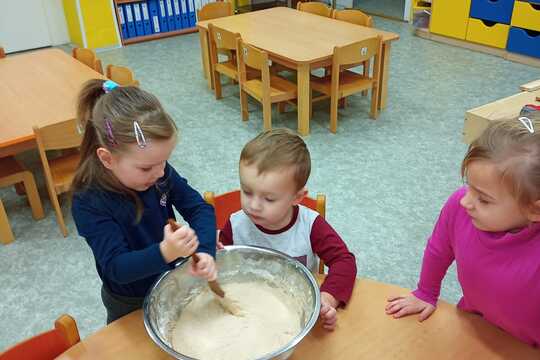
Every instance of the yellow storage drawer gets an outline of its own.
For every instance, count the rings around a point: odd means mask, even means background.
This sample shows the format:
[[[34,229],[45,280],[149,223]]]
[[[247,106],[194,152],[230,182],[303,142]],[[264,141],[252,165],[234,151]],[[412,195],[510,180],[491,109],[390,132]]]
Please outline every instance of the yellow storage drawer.
[[[430,23],[430,32],[446,36],[462,39],[466,38],[471,0],[432,0],[432,13]]]
[[[496,23],[473,18],[469,18],[466,40],[468,41],[499,48],[506,48],[510,25]]]
[[[530,30],[540,31],[540,2],[536,4],[534,3],[523,1],[515,1],[514,6],[511,23],[512,26]]]

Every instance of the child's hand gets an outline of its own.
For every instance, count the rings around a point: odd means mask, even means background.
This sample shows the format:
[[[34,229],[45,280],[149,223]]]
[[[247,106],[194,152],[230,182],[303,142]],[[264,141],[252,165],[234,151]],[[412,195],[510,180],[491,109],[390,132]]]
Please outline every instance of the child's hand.
[[[214,281],[217,277],[217,271],[214,259],[211,255],[206,253],[200,252],[197,254],[199,258],[199,262],[195,263],[192,258],[191,262],[190,273],[195,276],[201,277],[209,281]]]
[[[339,303],[332,295],[326,292],[321,292],[321,301],[320,318],[322,322],[324,329],[331,331],[335,330],[337,319],[337,312],[336,308],[338,307]]]
[[[223,243],[219,240],[220,238],[220,231],[218,228],[216,238],[216,246],[217,250],[221,250],[225,248],[224,247]]]
[[[160,244],[160,250],[166,262],[168,263],[180,257],[186,257],[195,252],[199,244],[198,239],[194,231],[190,227],[185,225],[174,231],[172,231],[171,227],[168,223],[164,228],[164,236],[163,240]]]
[[[385,308],[386,314],[391,315],[395,318],[398,318],[412,314],[420,313],[418,320],[421,322],[428,318],[436,309],[434,306],[424,301],[419,299],[412,294],[410,294],[406,296],[399,296],[388,298],[388,303]]]

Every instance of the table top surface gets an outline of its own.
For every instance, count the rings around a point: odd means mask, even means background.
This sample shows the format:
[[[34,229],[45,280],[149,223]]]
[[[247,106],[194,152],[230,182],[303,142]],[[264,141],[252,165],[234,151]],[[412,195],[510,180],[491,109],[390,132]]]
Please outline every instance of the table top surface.
[[[31,126],[38,125],[42,126],[76,117],[76,100],[83,83],[90,79],[105,77],[59,49],[45,49],[6,57],[0,61],[0,148],[6,147],[35,138]]]
[[[396,320],[384,313],[387,296],[405,294],[410,291],[396,286],[365,279],[357,279],[353,295],[347,308],[339,311],[337,329],[333,332],[326,332],[318,323],[297,347],[290,359],[294,360],[315,359],[432,359],[435,354],[438,360],[453,359],[540,359],[540,351],[520,342],[503,331],[483,320],[480,316],[458,310],[455,306],[441,301],[435,313],[426,321],[418,323],[416,315]],[[157,347],[148,336],[143,324],[142,311],[138,310],[114,322],[86,338],[58,358],[63,360],[72,359],[170,359],[169,355]]]
[[[243,41],[260,48],[275,56],[281,57],[296,63],[310,63],[324,60],[332,56],[334,47],[347,45],[373,36],[382,35],[383,41],[387,42],[399,39],[398,34],[361,26],[285,7],[277,7],[269,9],[198,22],[197,27],[207,29],[209,23],[229,31],[241,34]]]
[[[536,101],[536,97],[540,97],[540,90],[533,91],[526,91],[518,93],[508,97],[497,100],[488,104],[483,105],[467,111],[466,114],[476,116],[489,121],[505,119],[511,119],[516,117],[519,115],[520,111],[524,105],[529,104],[540,105],[540,101]]]

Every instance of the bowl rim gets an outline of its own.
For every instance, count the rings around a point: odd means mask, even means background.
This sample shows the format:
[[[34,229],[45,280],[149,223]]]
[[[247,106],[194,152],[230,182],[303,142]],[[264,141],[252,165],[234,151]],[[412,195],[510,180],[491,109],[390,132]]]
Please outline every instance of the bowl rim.
[[[318,318],[320,310],[320,292],[318,283],[309,269],[298,260],[280,251],[265,247],[249,245],[229,245],[216,252],[229,251],[233,251],[239,249],[253,249],[279,256],[296,263],[302,273],[315,290],[315,308],[313,312],[301,332],[294,337],[290,342],[280,349],[253,360],[268,360],[287,352],[293,349],[311,330],[315,324]],[[178,352],[161,340],[157,331],[152,324],[149,319],[148,313],[150,304],[149,299],[155,288],[173,271],[188,261],[188,257],[177,262],[172,269],[165,272],[158,277],[148,291],[144,299],[143,306],[143,313],[144,325],[147,333],[150,337],[159,347],[170,355],[178,359],[187,360],[202,360],[194,358]]]

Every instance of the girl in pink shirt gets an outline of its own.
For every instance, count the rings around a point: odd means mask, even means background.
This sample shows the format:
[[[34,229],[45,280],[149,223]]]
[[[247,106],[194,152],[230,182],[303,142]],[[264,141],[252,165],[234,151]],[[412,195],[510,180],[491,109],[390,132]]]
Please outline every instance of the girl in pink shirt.
[[[386,313],[396,318],[420,312],[419,321],[425,320],[435,311],[442,280],[451,262],[456,261],[458,277],[463,293],[457,308],[479,314],[487,320],[523,341],[535,346],[540,345],[540,116],[528,116],[513,120],[493,122],[478,139],[472,143],[462,164],[462,175],[468,184],[451,195],[442,210],[425,250],[418,288],[409,295],[389,298]]]

